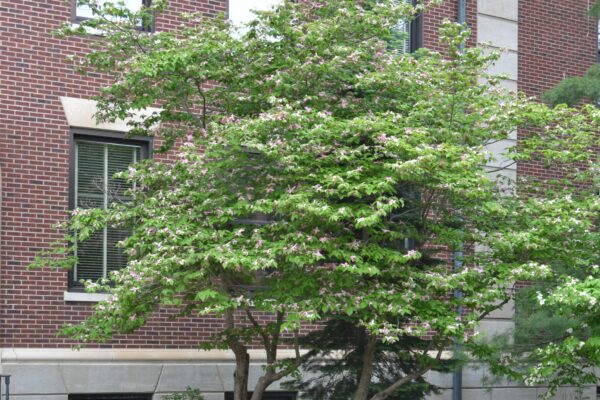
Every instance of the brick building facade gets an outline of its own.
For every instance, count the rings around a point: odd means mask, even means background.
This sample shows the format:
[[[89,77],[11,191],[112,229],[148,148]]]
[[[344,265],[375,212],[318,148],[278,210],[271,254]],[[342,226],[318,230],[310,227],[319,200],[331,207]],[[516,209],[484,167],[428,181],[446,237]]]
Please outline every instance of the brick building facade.
[[[75,141],[88,136],[117,138],[127,128],[121,123],[96,125],[92,117],[95,103],[88,101],[106,81],[100,76],[80,76],[65,59],[68,55],[85,52],[88,44],[95,37],[60,39],[51,34],[63,23],[72,20],[73,6],[62,0],[0,0],[0,158],[1,180],[0,275],[0,373],[13,375],[11,391],[17,399],[78,400],[77,396],[109,393],[134,394],[146,399],[182,390],[189,385],[199,386],[207,395],[207,400],[222,400],[225,392],[232,389],[233,357],[227,352],[199,352],[195,347],[222,323],[218,319],[205,318],[169,320],[169,311],[158,312],[145,327],[135,334],[115,337],[109,345],[75,352],[70,350],[71,342],[54,334],[63,323],[81,320],[88,314],[95,297],[70,290],[68,272],[60,270],[27,270],[35,254],[61,235],[52,226],[65,218],[73,188],[70,178]],[[530,95],[536,95],[568,76],[581,74],[597,60],[597,21],[586,15],[588,0],[466,0],[466,19],[473,31],[473,43],[488,43],[504,52],[492,70],[509,75],[504,85],[511,90],[519,89]],[[167,30],[178,26],[180,12],[201,12],[211,17],[228,11],[228,0],[171,0],[169,11],[156,16],[156,30]],[[463,398],[498,399],[508,395],[518,398],[534,398],[537,389],[495,388],[490,392],[481,389],[483,372],[473,370],[465,375]],[[459,0],[450,0],[423,16],[420,33],[423,46],[436,48],[438,24],[445,18],[457,20]],[[511,327],[511,309],[505,308],[483,323],[484,329],[493,332]],[[517,174],[544,174],[539,165],[522,164],[503,171],[515,179]],[[508,137],[490,150],[498,153],[515,144],[516,137]],[[451,387],[449,377],[432,374],[430,378],[443,387]],[[254,376],[260,373],[261,353],[252,352]],[[451,398],[447,390],[441,398]],[[499,156],[498,164],[507,162]]]

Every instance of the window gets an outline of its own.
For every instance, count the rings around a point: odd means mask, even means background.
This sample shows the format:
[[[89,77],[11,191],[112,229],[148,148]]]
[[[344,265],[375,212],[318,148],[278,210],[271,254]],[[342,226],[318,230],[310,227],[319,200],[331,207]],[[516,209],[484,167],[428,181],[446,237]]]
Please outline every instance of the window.
[[[598,21],[597,30],[597,60],[600,64],[600,20]]]
[[[79,5],[77,0],[72,0],[72,22],[76,23],[95,18],[91,8],[87,5]],[[130,12],[139,12],[143,6],[149,6],[151,0],[110,0],[111,4],[118,5],[123,4]],[[153,31],[153,20],[151,21],[139,21],[139,29],[145,31]],[[99,8],[108,0],[98,0]]]
[[[116,138],[91,136],[75,134],[72,147],[71,204],[72,208],[105,208],[118,201],[128,201],[125,193],[129,188],[126,180],[113,178],[116,173],[127,169],[129,165],[147,157],[149,150],[148,141],[128,140],[120,140]],[[110,272],[125,267],[127,260],[126,255],[115,245],[129,235],[130,230],[107,227],[100,231],[95,233],[87,240],[78,244],[76,249],[77,263],[71,272],[70,288],[82,288],[81,280],[96,280],[108,276]]]
[[[420,13],[414,20],[410,21],[400,20],[393,31],[394,34],[390,41],[390,48],[404,54],[412,52],[422,47],[422,16]],[[413,0],[398,0],[403,1],[411,2]]]
[[[263,400],[296,400],[296,392],[265,392],[263,396]],[[226,392],[224,400],[233,400],[233,392]],[[248,392],[248,399],[250,399],[252,395],[252,392]]]

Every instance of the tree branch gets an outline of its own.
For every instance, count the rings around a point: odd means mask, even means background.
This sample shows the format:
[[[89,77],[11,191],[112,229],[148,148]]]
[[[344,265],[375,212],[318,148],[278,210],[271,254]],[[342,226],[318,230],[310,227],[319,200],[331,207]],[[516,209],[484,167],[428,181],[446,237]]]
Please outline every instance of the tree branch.
[[[267,362],[269,363],[271,357],[270,350],[271,346],[271,342],[269,339],[268,335],[263,328],[254,317],[249,307],[245,307],[244,310],[248,318],[253,325],[257,330],[262,339],[265,350],[267,354]]]
[[[421,376],[433,368],[433,364],[429,364],[414,372],[399,379],[391,385],[385,389],[375,394],[370,400],[383,400],[390,396],[392,393],[403,385],[420,376]],[[443,349],[439,349],[436,358],[436,363],[440,361]]]

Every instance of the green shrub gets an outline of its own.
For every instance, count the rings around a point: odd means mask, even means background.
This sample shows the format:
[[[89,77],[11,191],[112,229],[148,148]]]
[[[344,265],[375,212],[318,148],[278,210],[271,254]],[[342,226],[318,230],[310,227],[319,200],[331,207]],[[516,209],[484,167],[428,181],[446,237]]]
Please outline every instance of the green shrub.
[[[199,389],[193,389],[189,387],[187,387],[186,391],[181,393],[175,393],[164,397],[165,400],[204,400],[204,398],[201,393]]]

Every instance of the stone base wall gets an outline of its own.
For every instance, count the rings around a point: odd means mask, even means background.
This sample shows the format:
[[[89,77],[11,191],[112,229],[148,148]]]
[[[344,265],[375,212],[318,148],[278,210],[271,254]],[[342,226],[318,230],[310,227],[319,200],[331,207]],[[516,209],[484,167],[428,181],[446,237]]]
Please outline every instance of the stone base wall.
[[[67,400],[69,394],[128,393],[154,394],[153,399],[160,399],[167,394],[184,391],[188,386],[202,389],[207,400],[223,400],[225,391],[233,390],[233,377],[235,366],[233,355],[229,351],[162,350],[92,349],[79,351],[67,349],[9,349],[0,349],[0,373],[11,375],[11,400]],[[250,351],[252,361],[250,375],[250,383],[253,387],[262,372],[263,353],[259,351]],[[273,384],[270,390],[280,390],[279,384]]]
[[[133,393],[153,394],[153,400],[160,400],[167,394],[184,391],[188,386],[201,389],[206,400],[224,400],[224,392],[233,390],[233,375],[235,366],[233,354],[227,351],[169,350],[88,349],[79,351],[68,349],[26,349],[6,348],[0,350],[0,373],[11,375],[11,400],[68,400],[68,394]],[[535,400],[545,392],[545,388],[532,388],[503,380],[493,380],[486,368],[471,366],[463,369],[463,381],[462,400]],[[441,394],[429,396],[427,400],[452,400],[452,375],[432,372],[427,375],[427,380],[443,389]],[[251,350],[250,388],[254,385],[263,371],[264,354],[260,351]],[[577,394],[575,388],[563,388],[554,399],[559,400],[577,400]],[[584,390],[584,399],[596,399],[596,387],[589,387]],[[270,390],[283,390],[279,382],[271,386]],[[283,351],[282,356],[293,356],[291,352]]]
[[[512,382],[502,379],[494,379],[485,367],[469,366],[463,369],[463,377],[462,400],[539,400],[541,395],[545,394],[547,389],[543,387],[526,387],[522,383]],[[441,374],[434,372],[427,375],[427,380],[443,389],[441,394],[429,396],[426,400],[452,400],[452,374]],[[596,386],[585,387],[580,398],[577,389],[573,387],[565,387],[561,388],[553,400],[596,400]]]

